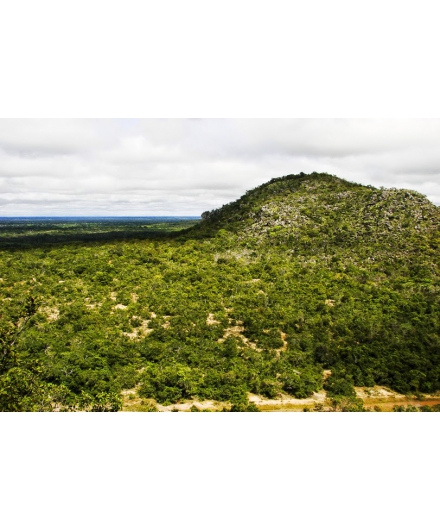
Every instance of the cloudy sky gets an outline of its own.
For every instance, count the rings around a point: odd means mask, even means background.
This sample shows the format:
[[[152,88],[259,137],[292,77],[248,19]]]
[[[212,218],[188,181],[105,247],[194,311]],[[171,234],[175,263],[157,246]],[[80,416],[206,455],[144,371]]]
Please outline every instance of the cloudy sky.
[[[410,188],[422,193],[440,206],[440,119],[409,120],[331,119],[211,119],[173,120],[100,119],[95,120],[53,119],[12,120],[0,119],[0,216],[95,215],[197,215],[235,199],[248,190],[272,178],[293,173],[319,171],[328,172],[351,181],[377,186]]]

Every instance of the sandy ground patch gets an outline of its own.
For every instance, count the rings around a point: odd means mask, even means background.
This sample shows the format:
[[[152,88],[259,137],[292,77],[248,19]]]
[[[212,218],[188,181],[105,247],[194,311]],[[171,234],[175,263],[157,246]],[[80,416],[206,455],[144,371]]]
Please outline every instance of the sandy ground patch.
[[[440,403],[440,394],[424,395],[419,397],[413,396],[406,396],[382,386],[376,386],[371,388],[359,387],[355,387],[357,396],[363,400],[365,408],[370,409],[374,409],[376,407],[385,412],[392,411],[394,406],[405,406],[412,405],[418,407],[425,405],[433,406]]]
[[[59,309],[55,307],[49,308],[51,307],[47,307],[45,308],[40,308],[39,312],[43,313],[46,317],[49,322],[51,322],[56,321],[59,317]]]
[[[149,328],[148,325],[149,324],[151,320],[142,320],[142,322],[140,326],[136,328],[135,328],[130,332],[122,332],[122,334],[128,337],[132,340],[140,341],[141,340],[148,335],[154,331],[154,330]],[[135,314],[132,318],[136,318]]]
[[[217,410],[221,410],[225,405],[217,402],[211,401],[201,401],[196,400],[167,406],[157,405],[158,410],[162,412],[170,412],[176,410],[183,412],[190,412],[191,407],[195,406],[200,410],[206,410],[208,409],[213,411]]]
[[[242,321],[237,320],[235,326],[231,326],[225,329],[223,337],[217,340],[221,343],[225,341],[228,337],[233,336],[240,339],[247,346],[257,351],[262,351],[256,344],[243,335],[244,327]],[[229,323],[231,324],[231,319],[229,319]]]
[[[356,392],[357,396],[365,401],[377,401],[381,399],[387,400],[391,398],[396,401],[403,400],[407,399],[405,395],[400,394],[387,388],[379,386],[376,386],[371,388],[359,387],[355,387]]]
[[[210,400],[187,400],[183,402],[166,406],[158,404],[154,399],[146,399],[140,398],[137,393],[139,385],[135,388],[123,390],[121,393],[123,401],[123,412],[137,412],[148,411],[148,409],[156,409],[160,412],[170,412],[174,411],[185,412],[191,412],[191,407],[195,406],[198,410],[220,411],[225,407],[230,408],[230,404],[222,403]]]
[[[288,405],[294,405],[303,408],[307,406],[313,406],[319,403],[324,403],[326,396],[326,392],[322,390],[322,391],[313,394],[311,397],[303,399],[298,399],[286,394],[282,394],[279,398],[275,399],[271,399],[267,398],[257,395],[253,394],[249,394],[249,401],[254,403],[259,407],[263,406],[266,407],[274,407],[274,409]]]
[[[171,316],[167,315],[166,315],[162,318],[166,321],[160,326],[165,329],[166,329],[170,328],[171,324],[169,320],[171,319]]]
[[[288,344],[286,340],[287,336],[287,334],[281,331],[280,333],[281,335],[281,340],[283,341],[283,345],[282,347],[275,350],[277,354],[277,356],[280,356],[281,353],[286,351],[287,349]]]
[[[207,325],[211,325],[220,324],[220,322],[216,320],[214,314],[210,313],[209,312],[208,318],[207,316],[206,323]]]
[[[334,306],[335,302],[335,300],[331,299],[326,299],[325,301],[325,305],[332,307]]]
[[[88,304],[85,304],[88,309],[93,309],[97,307],[99,307],[103,304],[101,303],[92,303]]]
[[[385,412],[392,411],[395,406],[406,406],[411,405],[419,407],[426,405],[440,404],[440,393],[433,395],[426,395],[422,397],[406,396],[382,386],[376,386],[371,388],[359,387],[355,388],[357,396],[363,400],[365,409],[372,411],[376,410]],[[321,390],[304,399],[299,399],[287,394],[281,394],[277,399],[271,399],[255,394],[248,394],[248,401],[256,405],[261,412],[302,412],[306,409],[310,410],[329,409],[330,403],[325,390]],[[158,404],[153,400],[145,400],[137,396],[137,388],[122,390],[123,404],[123,411],[147,411],[148,407],[156,408],[159,412],[169,412],[173,411],[190,412],[193,406],[200,410],[220,411],[231,408],[231,403],[208,400],[200,400],[194,399],[166,406]],[[330,369],[323,372],[324,379],[331,374]]]

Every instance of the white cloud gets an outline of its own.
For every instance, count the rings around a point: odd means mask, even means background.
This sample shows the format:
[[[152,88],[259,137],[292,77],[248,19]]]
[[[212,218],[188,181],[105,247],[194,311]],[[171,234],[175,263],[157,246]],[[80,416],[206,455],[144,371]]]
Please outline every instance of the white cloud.
[[[324,119],[246,120],[203,119],[199,120],[0,120],[0,193],[1,215],[195,215],[233,200],[246,191],[272,178],[292,173],[319,171],[328,172],[352,181],[378,186],[411,188],[424,193],[436,204],[440,204],[440,119],[400,120]]]

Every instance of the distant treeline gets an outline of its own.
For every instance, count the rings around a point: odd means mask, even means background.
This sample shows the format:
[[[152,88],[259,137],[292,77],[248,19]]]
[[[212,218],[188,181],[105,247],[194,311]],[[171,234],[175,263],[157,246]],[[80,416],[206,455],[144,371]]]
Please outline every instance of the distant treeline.
[[[199,220],[195,218],[161,217],[159,218],[104,218],[96,219],[90,218],[80,219],[46,220],[29,218],[25,220],[14,219],[10,220],[0,220],[0,248],[29,248],[35,246],[75,242],[112,241],[131,239],[139,239],[163,237],[184,229],[194,226]]]

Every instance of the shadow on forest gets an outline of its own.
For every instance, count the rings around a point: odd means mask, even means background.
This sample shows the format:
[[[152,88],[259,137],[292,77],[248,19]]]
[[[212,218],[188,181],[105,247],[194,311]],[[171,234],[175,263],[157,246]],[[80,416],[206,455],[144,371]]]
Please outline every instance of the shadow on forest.
[[[33,231],[32,227],[21,234],[16,230],[10,235],[4,229],[0,233],[0,250],[23,250],[49,246],[57,246],[75,243],[107,243],[138,240],[166,240],[175,239],[191,232],[193,226],[198,223],[182,222],[169,223],[164,223],[158,228],[139,229],[139,227],[125,227],[121,229],[116,226],[107,231],[83,231],[80,227],[77,231],[72,227],[68,232],[55,228],[49,224],[45,227],[38,226],[38,234]],[[10,231],[16,227],[11,226]]]

